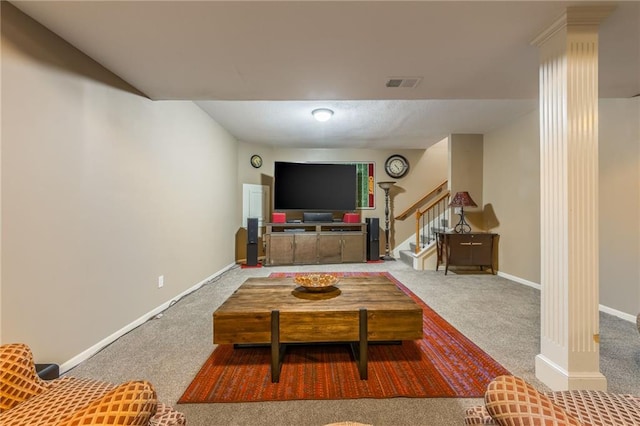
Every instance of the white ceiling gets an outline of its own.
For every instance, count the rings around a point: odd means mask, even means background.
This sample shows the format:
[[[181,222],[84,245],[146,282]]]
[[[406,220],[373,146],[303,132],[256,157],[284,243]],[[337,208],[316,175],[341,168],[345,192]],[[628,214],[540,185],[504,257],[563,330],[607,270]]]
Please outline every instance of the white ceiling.
[[[538,51],[529,42],[556,19],[568,6],[586,2],[542,1],[411,1],[252,1],[84,1],[12,1],[13,4],[154,100],[193,100],[240,140],[251,143],[298,147],[420,148],[428,146],[450,133],[484,133],[536,108],[537,101]],[[630,97],[640,93],[640,1],[621,2],[600,29],[600,97]],[[423,77],[417,88],[386,88],[388,77]],[[309,112],[321,106],[336,110],[333,119],[323,124],[313,121]]]

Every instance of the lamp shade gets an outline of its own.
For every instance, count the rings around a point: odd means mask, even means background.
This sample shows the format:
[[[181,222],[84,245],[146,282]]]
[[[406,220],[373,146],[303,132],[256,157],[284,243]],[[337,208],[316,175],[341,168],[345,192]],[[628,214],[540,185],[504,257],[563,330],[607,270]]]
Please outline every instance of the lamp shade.
[[[377,183],[379,187],[385,190],[387,190],[391,188],[395,183],[395,181],[385,181],[383,182],[379,182]]]
[[[324,108],[320,108],[312,111],[312,114],[314,118],[318,121],[322,122],[327,121],[332,117],[334,112],[330,109]]]
[[[477,207],[477,205],[470,196],[468,192],[464,191],[465,192],[457,192],[451,201],[449,206],[454,207]]]

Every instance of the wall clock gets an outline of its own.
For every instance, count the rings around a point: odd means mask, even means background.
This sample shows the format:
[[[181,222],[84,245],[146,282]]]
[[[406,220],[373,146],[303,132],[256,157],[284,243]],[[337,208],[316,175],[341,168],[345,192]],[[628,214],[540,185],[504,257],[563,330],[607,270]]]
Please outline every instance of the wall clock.
[[[257,155],[252,155],[250,160],[251,164],[254,168],[259,168],[262,166],[263,162],[261,156]]]
[[[400,178],[404,176],[408,173],[409,169],[409,163],[407,159],[401,155],[396,154],[389,157],[385,162],[385,170],[388,175],[393,178]]]

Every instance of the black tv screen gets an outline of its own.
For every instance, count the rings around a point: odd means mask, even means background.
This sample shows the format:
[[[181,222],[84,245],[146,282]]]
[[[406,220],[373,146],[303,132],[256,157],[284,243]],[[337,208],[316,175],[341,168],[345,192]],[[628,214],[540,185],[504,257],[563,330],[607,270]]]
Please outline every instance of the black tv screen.
[[[347,211],[356,209],[357,174],[355,165],[350,164],[298,163],[284,162],[274,162],[274,210],[312,210]]]

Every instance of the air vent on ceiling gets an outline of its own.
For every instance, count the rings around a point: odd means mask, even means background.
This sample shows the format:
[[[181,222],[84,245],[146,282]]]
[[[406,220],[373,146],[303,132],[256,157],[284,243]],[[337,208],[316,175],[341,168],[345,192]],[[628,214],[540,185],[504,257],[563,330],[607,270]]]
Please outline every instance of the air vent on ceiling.
[[[390,88],[413,88],[417,87],[422,80],[422,77],[392,77],[387,79],[386,86]]]

